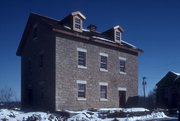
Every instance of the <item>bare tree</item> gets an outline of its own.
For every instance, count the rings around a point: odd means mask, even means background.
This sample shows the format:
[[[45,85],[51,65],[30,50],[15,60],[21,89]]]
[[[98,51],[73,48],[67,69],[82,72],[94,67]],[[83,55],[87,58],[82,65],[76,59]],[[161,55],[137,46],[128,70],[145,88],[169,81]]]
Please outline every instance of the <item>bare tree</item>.
[[[5,89],[1,89],[0,92],[0,102],[7,102],[5,103],[10,102],[11,102],[13,97],[14,97],[14,93],[11,88],[3,88]]]

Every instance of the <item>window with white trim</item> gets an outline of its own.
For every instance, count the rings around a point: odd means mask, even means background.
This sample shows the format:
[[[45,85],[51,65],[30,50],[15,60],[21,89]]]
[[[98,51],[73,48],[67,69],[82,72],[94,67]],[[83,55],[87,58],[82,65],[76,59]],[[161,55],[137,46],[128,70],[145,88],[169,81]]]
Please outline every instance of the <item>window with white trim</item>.
[[[76,17],[75,18],[75,28],[77,29],[81,29],[81,19]]]
[[[100,85],[100,98],[103,99],[107,99],[107,85]]]
[[[86,98],[86,84],[82,84],[78,83],[78,98]]]
[[[87,68],[86,65],[86,54],[87,50],[86,49],[78,48],[77,47],[78,55],[78,68]]]
[[[74,30],[81,32],[82,30],[82,19],[76,16],[74,16],[74,24],[73,22],[74,28],[73,26]]]
[[[108,54],[102,53],[100,53],[100,71],[107,71],[107,60]]]
[[[119,58],[119,69],[121,74],[126,74],[126,58],[120,57]]]
[[[120,31],[117,31],[116,29],[115,34],[115,39],[119,41],[121,40],[121,35]]]

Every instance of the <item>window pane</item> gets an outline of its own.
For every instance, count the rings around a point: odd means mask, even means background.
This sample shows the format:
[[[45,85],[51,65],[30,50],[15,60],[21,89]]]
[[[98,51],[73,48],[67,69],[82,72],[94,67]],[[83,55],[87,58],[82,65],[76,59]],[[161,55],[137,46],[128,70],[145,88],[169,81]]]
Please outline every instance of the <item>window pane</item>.
[[[80,24],[75,24],[75,28],[80,29],[81,25],[80,27]]]
[[[86,86],[85,84],[78,84],[78,97],[80,97],[85,98],[85,94]]]
[[[85,66],[86,66],[86,53],[84,52],[78,51],[78,65]]]
[[[101,56],[100,63],[100,68],[107,69],[107,57],[105,56]]]
[[[80,24],[80,19],[79,18],[75,18],[75,23]]]

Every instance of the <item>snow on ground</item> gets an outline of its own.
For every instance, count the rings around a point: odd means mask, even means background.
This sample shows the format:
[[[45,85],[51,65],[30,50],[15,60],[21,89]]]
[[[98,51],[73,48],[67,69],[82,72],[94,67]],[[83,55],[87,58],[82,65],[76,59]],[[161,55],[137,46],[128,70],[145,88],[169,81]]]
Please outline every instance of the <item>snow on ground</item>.
[[[25,121],[29,119],[30,120],[31,118],[31,120],[35,119],[39,119],[41,121],[49,121],[51,118],[51,121],[58,121],[55,119],[57,119],[56,117],[51,114],[50,114],[43,112],[27,112],[27,113],[22,111],[18,111],[5,109],[0,109],[0,120],[11,121]]]
[[[122,111],[126,113],[129,112],[146,112],[150,110],[143,108],[102,108],[98,110],[101,111],[108,111],[112,112],[117,111]]]
[[[63,119],[60,115],[56,115],[51,113],[39,112],[28,112],[17,110],[0,109],[0,120],[13,121],[31,121],[34,119],[38,120],[39,121],[63,121]],[[96,112],[94,112],[86,110],[75,112],[77,111],[66,111],[68,112],[76,114],[72,117],[67,119],[67,121],[111,121],[115,119],[115,118],[105,118],[106,119],[99,118],[99,112],[108,111],[112,112],[115,111],[122,111],[126,113],[127,112],[144,112],[149,111],[149,110],[142,108],[125,108],[127,109],[119,108],[103,108],[101,109],[100,109]],[[158,119],[169,118],[162,112],[158,112],[156,113],[152,113],[147,115],[137,116],[128,117],[122,118],[117,118],[116,119],[120,121],[130,121],[143,120],[147,120]]]

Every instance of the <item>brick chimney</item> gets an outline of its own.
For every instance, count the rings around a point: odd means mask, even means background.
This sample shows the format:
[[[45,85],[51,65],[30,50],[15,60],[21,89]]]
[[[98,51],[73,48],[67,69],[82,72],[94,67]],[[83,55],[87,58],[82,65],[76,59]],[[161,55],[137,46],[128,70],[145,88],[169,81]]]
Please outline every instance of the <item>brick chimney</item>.
[[[91,24],[86,28],[93,32],[95,32],[97,30],[97,26]]]

